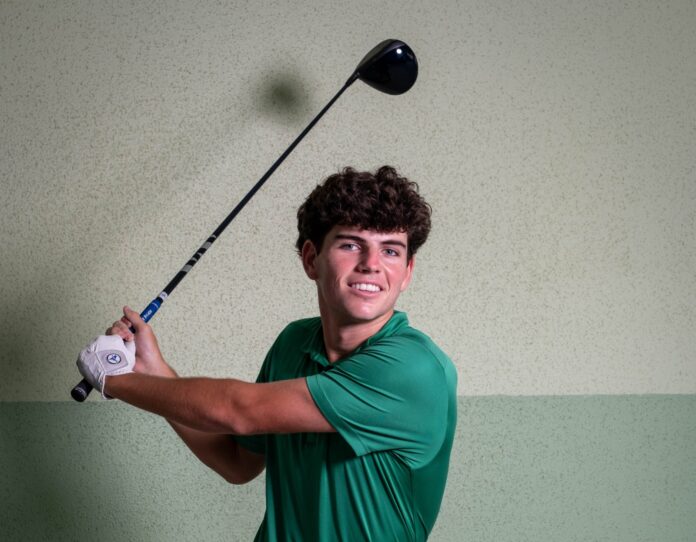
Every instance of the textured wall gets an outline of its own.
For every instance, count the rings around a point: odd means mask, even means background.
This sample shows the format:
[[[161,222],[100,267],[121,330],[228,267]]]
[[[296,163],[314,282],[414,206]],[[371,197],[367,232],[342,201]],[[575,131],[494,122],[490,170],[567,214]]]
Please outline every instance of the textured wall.
[[[63,400],[76,374],[71,362],[80,346],[118,317],[123,303],[141,309],[151,300],[308,121],[340,87],[362,56],[386,36],[410,42],[420,61],[420,78],[413,90],[400,97],[381,95],[361,83],[353,86],[318,125],[171,298],[154,323],[171,362],[183,372],[252,377],[271,339],[287,320],[316,312],[313,291],[293,254],[294,211],[316,181],[346,164],[369,168],[390,162],[418,181],[435,208],[435,229],[419,260],[415,281],[400,306],[441,343],[459,365],[462,394],[693,393],[696,389],[696,242],[696,155],[693,151],[696,117],[696,6],[691,2],[601,4],[542,2],[459,3],[452,0],[428,3],[381,2],[289,3],[146,2],[3,2],[0,6],[2,64],[0,236],[3,252],[0,291],[2,297],[0,398],[7,400]]]
[[[363,169],[391,163],[416,180],[435,210],[433,234],[418,258],[415,279],[399,305],[450,354],[459,368],[461,414],[450,483],[434,538],[485,540],[694,540],[694,399],[696,392],[696,62],[696,6],[693,1],[609,3],[532,1],[333,2],[77,1],[0,3],[0,437],[0,533],[13,539],[72,540],[76,528],[84,538],[170,540],[205,528],[209,539],[246,539],[255,528],[261,500],[260,484],[230,489],[194,463],[161,422],[118,404],[71,405],[67,393],[78,378],[73,361],[80,347],[118,317],[122,304],[144,308],[336,90],[371,46],[390,36],[408,41],[418,56],[421,76],[409,94],[391,98],[356,82],[288,159],[171,298],[153,322],[168,360],[182,373],[253,378],[270,342],[287,321],[316,313],[313,289],[293,253],[295,209],[317,181],[348,163]],[[90,488],[79,496],[77,476]]]

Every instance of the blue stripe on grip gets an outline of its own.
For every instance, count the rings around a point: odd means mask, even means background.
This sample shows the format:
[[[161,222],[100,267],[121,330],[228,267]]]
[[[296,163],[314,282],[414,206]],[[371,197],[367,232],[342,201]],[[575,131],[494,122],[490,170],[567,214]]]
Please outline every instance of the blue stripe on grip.
[[[159,298],[155,298],[140,314],[141,318],[146,322],[150,320],[158,310],[162,304],[162,300]]]

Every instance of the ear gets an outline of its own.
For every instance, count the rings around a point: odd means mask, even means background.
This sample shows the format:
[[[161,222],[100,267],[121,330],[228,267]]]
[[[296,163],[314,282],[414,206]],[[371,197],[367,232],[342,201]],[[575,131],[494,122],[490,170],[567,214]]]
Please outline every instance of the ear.
[[[306,240],[302,246],[301,255],[304,271],[311,280],[316,280],[318,277],[316,269],[316,262],[317,252],[315,246],[310,240]]]
[[[407,272],[405,278],[404,278],[400,287],[400,293],[406,290],[410,283],[413,275],[413,270],[415,263],[415,256],[411,256],[410,260],[407,263]]]

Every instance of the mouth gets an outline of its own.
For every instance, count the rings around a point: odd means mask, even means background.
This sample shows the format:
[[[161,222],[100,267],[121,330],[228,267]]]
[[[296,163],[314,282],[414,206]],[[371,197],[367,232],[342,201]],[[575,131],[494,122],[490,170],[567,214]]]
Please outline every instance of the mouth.
[[[350,283],[349,286],[351,288],[362,292],[377,293],[383,290],[381,287],[373,283],[361,282],[357,282],[353,283]]]

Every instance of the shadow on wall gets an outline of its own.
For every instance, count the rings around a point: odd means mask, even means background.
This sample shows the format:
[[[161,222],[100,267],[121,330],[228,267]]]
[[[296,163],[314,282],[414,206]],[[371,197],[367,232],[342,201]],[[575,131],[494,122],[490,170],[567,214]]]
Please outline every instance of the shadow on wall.
[[[16,540],[80,540],[110,533],[108,538],[114,540],[155,540],[158,534],[148,532],[167,520],[155,521],[162,513],[163,500],[158,495],[157,484],[163,482],[162,494],[167,494],[165,479],[146,480],[133,469],[132,462],[138,462],[137,471],[143,473],[143,463],[154,462],[159,466],[173,457],[152,457],[152,434],[143,435],[145,443],[141,449],[128,450],[133,455],[125,456],[122,447],[109,446],[124,433],[133,439],[132,430],[142,425],[136,413],[114,419],[115,404],[73,403],[68,400],[69,386],[52,378],[57,363],[63,364],[76,354],[52,351],[50,345],[60,343],[60,335],[70,329],[75,310],[73,297],[85,284],[57,284],[51,270],[39,266],[21,271],[21,286],[3,296],[3,312],[0,318],[0,341],[2,345],[0,376],[31,399],[37,399],[36,385],[65,387],[65,402],[49,403],[53,408],[47,409],[47,403],[0,403],[0,493],[0,526]],[[184,169],[186,176],[205,177],[207,156],[194,156],[207,139],[222,154],[229,151],[221,148],[221,134],[233,129],[244,134],[246,122],[255,122],[239,110],[231,113],[218,102],[206,108],[206,114],[181,124],[181,133],[168,142],[182,160],[189,161]],[[255,111],[286,127],[299,123],[306,115],[309,101],[301,76],[272,70],[263,77],[251,98]],[[78,267],[84,277],[94,271],[95,254],[83,255],[85,247],[64,246],[57,248],[58,258],[54,263],[67,271]],[[158,160],[144,147],[142,153],[130,156],[136,170],[140,167],[146,171]],[[204,140],[191,141],[190,133],[201,135]],[[28,290],[35,294],[28,300],[22,294]],[[164,166],[175,172],[177,164]],[[108,243],[98,250],[110,250]]]
[[[311,102],[307,88],[306,79],[294,72],[288,71],[286,67],[282,69],[269,71],[261,78],[253,97],[256,108],[259,112],[275,122],[280,122],[290,127],[307,123],[312,119],[310,110]]]
[[[104,445],[112,428],[108,420],[99,420],[94,415],[94,405],[80,405],[68,399],[69,386],[54,377],[57,365],[71,365],[72,385],[80,379],[73,365],[76,352],[67,355],[59,350],[51,351],[51,345],[60,344],[60,334],[71,326],[65,324],[73,318],[65,304],[69,289],[55,283],[50,270],[38,266],[26,272],[26,285],[36,294],[29,299],[17,292],[7,298],[0,324],[2,331],[2,377],[10,380],[24,402],[0,402],[0,533],[3,540],[81,540],[93,537],[93,533],[82,529],[98,523],[108,523],[110,518],[94,518],[95,506],[107,503],[114,516],[127,515],[130,519],[118,527],[123,540],[137,540],[143,527],[142,517],[134,513],[132,502],[123,498],[125,478],[113,476],[113,469],[122,469],[129,459]],[[59,387],[66,402],[52,403],[35,400],[44,398],[35,389],[42,387]],[[67,247],[64,260],[56,265],[70,265],[69,251],[74,247]]]
[[[252,540],[264,512],[264,477],[245,486],[233,488],[198,462],[163,420],[116,401],[83,403],[0,403],[0,529],[3,541],[45,540],[55,542],[98,539],[102,542],[196,540]]]
[[[67,225],[49,233],[56,238],[48,254],[40,254],[39,243],[32,244],[32,239],[48,233],[39,229],[28,232],[22,258],[5,255],[7,267],[0,280],[3,308],[0,318],[0,390],[8,390],[0,399],[68,399],[68,389],[80,379],[70,378],[65,391],[55,392],[55,386],[64,386],[51,375],[66,375],[65,363],[70,365],[70,374],[75,375],[72,364],[78,348],[120,316],[120,305],[113,307],[113,316],[95,322],[94,313],[102,314],[99,299],[114,298],[113,291],[127,292],[132,279],[115,270],[105,270],[103,265],[115,252],[125,254],[132,264],[139,261],[141,254],[135,250],[137,239],[130,242],[117,234],[115,227],[100,226],[93,231],[88,220],[89,235]],[[282,133],[303,126],[310,101],[302,74],[268,68],[245,92],[242,98],[225,95],[185,115],[176,132],[131,148],[125,161],[115,160],[107,170],[125,166],[117,180],[124,195],[116,204],[124,204],[136,194],[145,208],[156,208],[155,212],[133,212],[142,231],[160,232],[163,218],[172,210],[179,210],[175,225],[191,223],[193,232],[196,220],[201,221],[200,208],[188,203],[217,197],[220,193],[244,195],[254,184],[257,172],[242,171],[230,176],[227,171],[244,165],[244,159],[233,162],[235,143],[254,131],[249,128],[268,120]],[[83,213],[87,204],[95,215],[113,206],[114,193],[106,188],[81,204]],[[276,158],[274,150],[262,150],[258,154],[262,167],[270,166]],[[162,274],[146,270],[148,295],[155,294],[162,285],[151,283],[150,277]],[[74,210],[63,210],[58,224],[66,224],[76,220]],[[83,184],[97,186],[98,177],[106,172],[93,171],[83,180]],[[152,237],[145,235],[137,250],[156,248]],[[209,231],[196,231],[192,252]],[[233,187],[220,182],[213,185],[218,177],[238,179]],[[174,229],[164,239],[177,239],[182,235]],[[287,138],[281,135],[277,146],[284,146]],[[248,144],[262,147],[263,140]],[[166,271],[168,279],[177,269]],[[158,132],[153,125],[147,132]],[[77,162],[81,157],[75,156],[70,159]]]
[[[104,445],[110,438],[100,438],[113,428],[100,426],[93,414],[93,407],[73,405],[68,403],[52,403],[55,408],[47,409],[47,403],[3,403],[0,408],[0,426],[5,434],[0,445],[0,462],[4,467],[0,500],[2,507],[1,516],[5,540],[81,540],[93,538],[95,526],[101,525],[104,532],[116,531],[113,539],[140,540],[147,527],[143,514],[138,513],[138,504],[127,496],[128,464],[131,459],[123,456]],[[80,442],[76,437],[85,435],[85,429],[94,436],[87,441]],[[113,476],[116,471],[123,471],[125,476]],[[84,414],[91,414],[87,423]],[[129,521],[114,521],[126,517]]]

